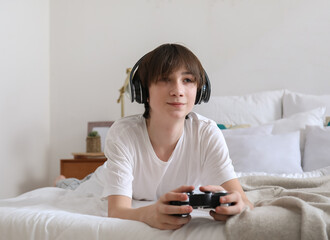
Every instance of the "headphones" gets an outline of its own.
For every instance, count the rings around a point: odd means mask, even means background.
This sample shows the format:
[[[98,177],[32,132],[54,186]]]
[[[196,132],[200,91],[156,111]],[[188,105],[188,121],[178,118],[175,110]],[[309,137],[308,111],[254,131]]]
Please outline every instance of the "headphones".
[[[142,83],[140,77],[136,73],[139,66],[139,65],[144,57],[143,55],[143,57],[139,59],[135,65],[133,67],[130,74],[129,81],[130,96],[131,102],[134,102],[134,100],[138,103],[147,103],[148,97],[148,89],[142,86]],[[207,103],[209,100],[211,92],[211,87],[209,79],[207,74],[205,70],[203,69],[205,77],[205,83],[202,85],[201,89],[198,89],[196,94],[195,105],[197,104],[201,104],[203,102]]]

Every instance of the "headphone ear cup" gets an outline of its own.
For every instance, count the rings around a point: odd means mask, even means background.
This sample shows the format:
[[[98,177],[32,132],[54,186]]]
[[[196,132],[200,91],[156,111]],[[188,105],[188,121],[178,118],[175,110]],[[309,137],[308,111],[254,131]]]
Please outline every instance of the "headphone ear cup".
[[[141,85],[141,103],[147,103],[149,97],[149,93],[147,88],[143,87],[141,83],[140,87]]]
[[[134,96],[133,102],[134,100],[138,103],[141,103],[142,101],[141,85],[141,81],[138,75],[139,74],[135,74],[133,79],[132,81],[134,88],[134,94],[133,98]]]
[[[144,57],[144,56],[140,58],[133,67],[131,71],[130,77],[131,95],[131,102],[135,101],[134,100],[138,103],[146,103],[148,98],[148,89],[144,88],[142,85],[142,83],[138,73],[137,74],[138,68],[140,63]]]
[[[147,102],[148,98],[148,90],[142,86],[142,83],[137,73],[133,78],[132,82],[134,86],[134,94],[135,98],[134,100],[138,103],[143,104]]]
[[[206,84],[202,85],[201,89],[197,90],[196,96],[195,105],[197,104],[201,104],[203,102],[207,103],[209,100],[211,92],[211,88],[209,79],[207,74],[204,69],[205,83]]]
[[[203,95],[201,97],[202,101],[206,103],[209,101],[211,93],[211,85],[207,74],[204,69],[205,78],[206,82],[205,80],[205,88],[203,88]]]
[[[195,102],[195,106],[196,105],[201,103],[201,94],[202,88],[205,86],[203,85],[201,89],[197,90]]]

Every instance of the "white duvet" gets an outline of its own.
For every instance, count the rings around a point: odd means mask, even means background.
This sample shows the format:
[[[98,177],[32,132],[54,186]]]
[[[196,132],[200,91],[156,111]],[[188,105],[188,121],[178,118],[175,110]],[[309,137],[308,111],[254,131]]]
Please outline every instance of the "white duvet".
[[[10,199],[0,200],[0,240],[19,239],[91,239],[97,240],[106,239],[201,239],[206,237],[209,239],[225,239],[223,228],[224,224],[212,220],[208,214],[208,210],[195,210],[192,215],[193,217],[192,221],[181,229],[175,231],[154,229],[141,222],[111,218],[106,217],[107,211],[107,202],[93,196],[83,196],[71,191],[57,188],[42,188],[24,194],[18,197]],[[134,201],[134,205],[137,206],[146,203]]]
[[[106,217],[107,213],[107,201],[101,200],[97,197],[92,195],[83,195],[73,191],[50,187],[37,189],[14,198],[0,200],[0,240],[20,239],[92,239],[96,240],[101,239],[192,239],[226,239],[225,234],[225,224],[223,223],[214,221],[209,215],[207,210],[194,210],[192,214],[192,221],[180,229],[174,231],[170,230],[160,230],[152,228],[141,222],[111,218]],[[298,175],[294,175],[288,176],[297,178],[316,177],[330,174],[329,167],[319,171]],[[133,207],[149,204],[148,202],[134,201]],[[262,172],[255,175],[262,175]],[[288,177],[283,174],[282,177]],[[242,176],[246,174],[238,174]]]

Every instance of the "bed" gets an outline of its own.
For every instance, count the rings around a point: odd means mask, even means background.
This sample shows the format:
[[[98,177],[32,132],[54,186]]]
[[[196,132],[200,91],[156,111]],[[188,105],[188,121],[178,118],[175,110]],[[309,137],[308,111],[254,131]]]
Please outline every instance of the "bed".
[[[238,177],[248,197],[256,205],[254,210],[247,209],[240,214],[229,219],[226,223],[216,222],[211,219],[206,208],[193,210],[191,222],[176,231],[154,229],[143,223],[106,217],[107,213],[107,202],[92,194],[82,194],[74,191],[51,187],[37,189],[13,198],[0,200],[0,239],[197,239],[330,239],[330,130],[326,116],[330,116],[330,95],[317,96],[297,93],[286,90],[279,90],[256,93],[242,96],[232,96],[212,97],[207,107],[196,106],[195,111],[216,121],[224,134]],[[151,202],[133,201],[133,207],[145,205]]]

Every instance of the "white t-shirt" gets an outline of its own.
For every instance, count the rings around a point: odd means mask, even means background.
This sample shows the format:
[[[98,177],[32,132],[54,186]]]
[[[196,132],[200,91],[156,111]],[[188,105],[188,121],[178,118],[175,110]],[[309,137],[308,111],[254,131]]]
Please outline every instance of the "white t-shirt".
[[[155,153],[151,144],[146,127],[146,121],[142,115],[136,115],[127,117],[119,120],[114,123],[109,130],[105,143],[105,154],[108,159],[103,166],[98,168],[92,178],[102,185],[103,189],[102,193],[102,197],[106,197],[110,195],[123,195],[138,200],[148,200],[155,201],[162,195],[183,185],[192,185],[196,187],[206,185],[220,185],[225,182],[236,177],[224,138],[220,130],[214,121],[192,112],[185,121],[184,130],[172,154],[167,162],[160,160]]]

